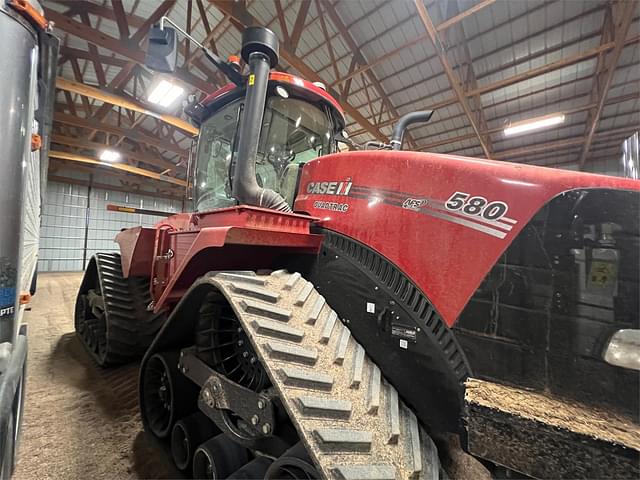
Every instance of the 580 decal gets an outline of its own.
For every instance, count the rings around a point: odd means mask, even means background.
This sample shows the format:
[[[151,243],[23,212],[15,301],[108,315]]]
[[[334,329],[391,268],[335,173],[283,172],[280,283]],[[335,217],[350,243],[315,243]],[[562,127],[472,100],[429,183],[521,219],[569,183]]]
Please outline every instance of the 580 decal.
[[[499,201],[494,201],[488,202],[487,199],[481,196],[472,196],[466,192],[455,191],[445,203],[446,210],[455,211],[459,211],[465,214],[479,216],[487,220],[496,221],[502,218],[508,212],[508,206],[505,202]]]

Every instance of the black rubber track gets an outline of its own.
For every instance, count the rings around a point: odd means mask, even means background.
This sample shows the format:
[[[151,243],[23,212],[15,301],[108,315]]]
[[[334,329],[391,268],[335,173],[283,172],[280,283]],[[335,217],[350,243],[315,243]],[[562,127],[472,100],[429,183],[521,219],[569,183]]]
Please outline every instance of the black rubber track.
[[[166,319],[165,313],[156,314],[146,309],[151,301],[148,278],[132,277],[125,279],[122,272],[120,255],[116,253],[98,253],[92,258],[85,274],[76,303],[75,322],[76,332],[87,350],[99,365],[104,366],[126,363],[142,356]],[[88,295],[91,290],[102,297],[103,314],[96,316],[89,306]]]

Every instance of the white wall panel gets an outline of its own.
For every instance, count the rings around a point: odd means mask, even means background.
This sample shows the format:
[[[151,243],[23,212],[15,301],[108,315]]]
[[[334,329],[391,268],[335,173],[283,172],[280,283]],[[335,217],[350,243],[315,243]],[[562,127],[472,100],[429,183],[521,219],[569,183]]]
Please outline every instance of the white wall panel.
[[[89,189],[85,186],[54,182],[48,182],[47,197],[43,210],[38,268],[39,272],[64,271],[83,271],[83,257],[87,261],[97,252],[118,252],[118,246],[113,239],[121,229],[140,225],[151,226],[158,221],[161,217],[106,211],[106,205],[110,203],[127,206],[173,212],[180,211],[180,201],[100,189],[92,189],[88,199]],[[84,251],[85,245],[86,234],[86,256]]]

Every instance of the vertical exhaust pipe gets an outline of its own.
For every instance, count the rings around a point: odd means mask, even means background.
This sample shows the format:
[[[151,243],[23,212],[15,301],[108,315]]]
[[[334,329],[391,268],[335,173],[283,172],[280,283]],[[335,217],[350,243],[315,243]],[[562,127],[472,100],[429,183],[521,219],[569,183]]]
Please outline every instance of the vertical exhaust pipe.
[[[241,204],[245,204],[287,212],[291,212],[291,208],[284,199],[274,190],[262,188],[257,184],[255,166],[259,140],[263,118],[270,70],[278,64],[278,39],[272,31],[263,27],[248,27],[243,33],[241,55],[249,67],[249,76],[247,81],[245,102],[239,136],[239,144],[233,181],[232,189],[234,197]]]
[[[393,130],[392,138],[390,142],[393,150],[399,150],[401,149],[404,133],[407,127],[413,123],[424,122],[428,122],[433,114],[433,110],[428,110],[426,111],[417,111],[406,114],[399,119]]]

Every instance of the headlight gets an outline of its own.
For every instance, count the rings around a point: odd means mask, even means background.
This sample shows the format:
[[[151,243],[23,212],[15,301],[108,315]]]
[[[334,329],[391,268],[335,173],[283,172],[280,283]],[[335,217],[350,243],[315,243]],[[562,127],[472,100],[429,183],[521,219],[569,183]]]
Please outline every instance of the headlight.
[[[603,357],[606,362],[613,365],[636,370],[640,370],[640,329],[621,329],[614,333],[605,349]]]

